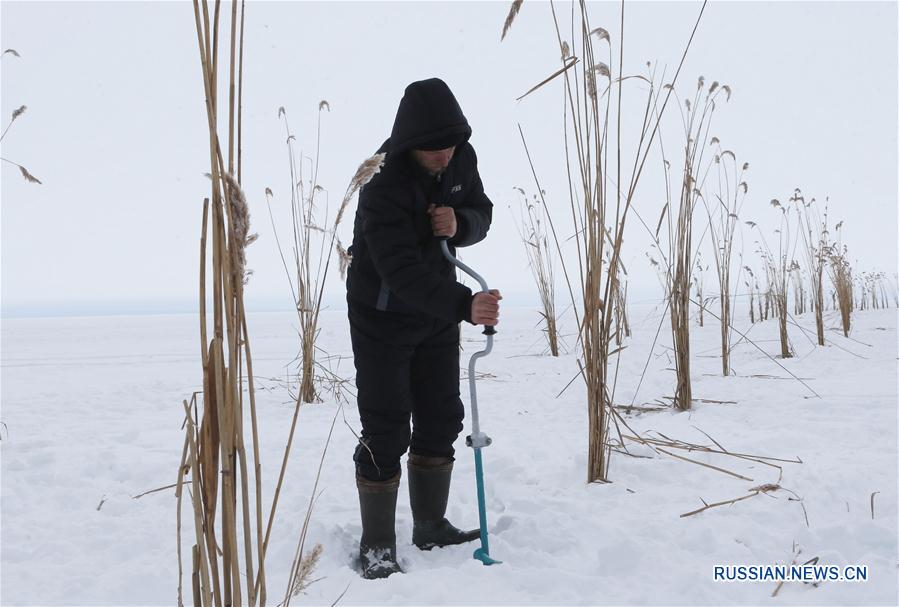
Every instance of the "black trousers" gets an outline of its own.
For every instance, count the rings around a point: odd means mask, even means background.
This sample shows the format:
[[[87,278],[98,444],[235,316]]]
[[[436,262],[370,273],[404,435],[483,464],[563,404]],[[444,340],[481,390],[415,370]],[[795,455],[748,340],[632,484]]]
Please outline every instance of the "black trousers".
[[[414,454],[436,457],[454,457],[453,444],[463,427],[464,410],[459,391],[459,325],[423,315],[412,315],[375,310],[348,298],[348,312],[356,375],[357,396],[361,425],[361,441],[353,453],[357,473],[370,480],[387,480],[400,472],[400,458],[410,447]]]

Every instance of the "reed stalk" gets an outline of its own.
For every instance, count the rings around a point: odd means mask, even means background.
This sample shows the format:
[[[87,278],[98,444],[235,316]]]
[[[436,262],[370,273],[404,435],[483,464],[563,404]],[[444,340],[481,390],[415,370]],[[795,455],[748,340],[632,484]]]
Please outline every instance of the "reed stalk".
[[[547,238],[546,225],[546,207],[542,205],[538,196],[534,193],[529,200],[523,189],[517,188],[521,195],[520,222],[515,224],[524,245],[532,276],[536,284],[541,303],[541,321],[544,326],[542,330],[546,338],[550,354],[555,357],[559,357],[559,342],[558,323],[555,305],[555,283],[553,253]]]
[[[789,312],[788,307],[788,301],[790,274],[797,265],[794,258],[795,244],[792,237],[790,215],[788,208],[780,203],[777,199],[773,199],[770,204],[781,213],[781,220],[778,229],[774,230],[778,238],[776,251],[770,248],[759,230],[761,247],[760,253],[764,261],[769,288],[768,294],[773,312],[779,322],[779,338],[782,358],[789,358],[793,356],[787,328]],[[794,203],[801,194],[798,188],[789,200]],[[766,317],[767,319],[768,300],[766,300]]]
[[[883,309],[889,307],[891,296],[895,297],[895,294],[891,292],[893,287],[890,283],[885,273],[880,271],[873,271],[869,272],[861,272],[856,280],[858,287],[859,295],[856,299],[859,303],[859,309],[863,310],[872,309]]]
[[[341,274],[350,260],[337,237],[337,230],[355,193],[380,169],[384,159],[383,155],[377,155],[365,160],[357,170],[331,222],[327,190],[318,183],[322,114],[330,109],[328,101],[319,102],[314,156],[311,160],[311,172],[307,176],[303,170],[303,154],[296,151],[296,138],[291,129],[285,108],[279,108],[278,117],[284,122],[289,167],[291,230],[292,240],[289,251],[285,252],[278,234],[278,226],[271,208],[274,195],[270,188],[266,188],[266,197],[273,229],[290,288],[299,323],[300,343],[299,393],[297,402],[312,403],[322,401],[318,389],[333,387],[333,383],[326,379],[334,374],[323,368],[316,356],[320,349],[316,342],[319,331],[319,318],[323,296],[334,252],[341,258]]]
[[[667,159],[661,139],[660,148],[666,179],[666,202],[658,222],[659,227],[667,220],[667,238],[668,244],[666,283],[675,365],[676,381],[674,407],[682,412],[692,407],[692,382],[690,370],[690,339],[689,315],[693,282],[694,256],[693,227],[694,210],[704,199],[703,191],[713,160],[720,163],[720,155],[706,156],[706,151],[709,146],[709,131],[719,99],[730,100],[731,87],[714,82],[706,87],[704,77],[699,77],[695,91],[691,97],[684,99],[681,114],[684,142],[682,166],[680,170],[677,200],[673,195],[673,188],[669,185],[671,163]],[[671,91],[675,90],[673,85],[666,85]]]
[[[699,327],[704,327],[704,315],[705,301],[703,295],[703,269],[701,261],[701,255],[698,251],[696,255],[695,271],[693,281],[694,288],[696,293],[696,301],[701,303],[697,312],[697,322]]]
[[[848,338],[851,328],[851,317],[855,304],[853,289],[853,274],[851,265],[849,261],[848,247],[842,244],[842,234],[841,230],[843,222],[839,221],[835,227],[837,236],[836,240],[830,247],[828,251],[828,271],[835,290],[835,297],[838,307],[844,336]]]
[[[261,470],[250,345],[243,299],[244,286],[251,272],[246,269],[246,249],[257,237],[249,233],[249,209],[239,179],[235,177],[235,154],[240,165],[240,104],[242,71],[237,71],[238,57],[242,57],[243,23],[243,3],[232,2],[230,14],[227,126],[227,170],[218,131],[218,38],[221,7],[217,1],[212,22],[207,1],[194,0],[194,14],[206,102],[212,189],[212,198],[204,200],[203,223],[200,245],[200,331],[203,378],[202,417],[194,400],[194,409],[185,404],[189,465],[181,464],[190,470],[197,542],[192,554],[194,595],[204,605],[253,605],[265,603],[264,567],[261,546]],[[252,466],[248,457],[244,428],[244,367],[247,371],[250,415],[252,426]],[[211,244],[212,339],[207,328],[208,300],[207,247]],[[262,583],[258,586],[241,581],[257,579],[256,564]]]
[[[621,347],[624,342],[624,338],[631,338],[631,330],[628,318],[627,307],[627,280],[620,278],[614,310],[615,316],[615,329],[614,333],[616,346]]]
[[[739,218],[748,190],[746,175],[750,165],[746,162],[739,164],[733,151],[722,149],[719,138],[713,138],[711,144],[716,147],[715,162],[717,170],[717,180],[713,202],[703,199],[708,218],[709,231],[712,243],[716,273],[719,289],[719,313],[720,317],[722,376],[731,375],[730,358],[732,329],[731,324],[734,313],[735,300],[732,296],[732,289],[735,283],[739,285],[741,265],[737,269],[737,276],[732,279],[733,251]],[[747,283],[750,297],[749,308],[751,322],[755,322],[753,306],[753,294],[751,284]],[[755,280],[750,271],[750,280]]]
[[[744,285],[746,286],[749,299],[749,305],[748,309],[749,313],[750,323],[754,325],[757,320],[755,306],[758,305],[758,320],[760,323],[762,319],[761,310],[761,295],[758,280],[753,271],[749,266],[742,266],[745,273]]]
[[[561,68],[532,88],[522,98],[532,94],[556,78],[563,79],[564,111],[565,166],[568,176],[569,199],[577,252],[580,306],[576,301],[556,230],[550,220],[550,225],[566,278],[578,327],[578,341],[581,351],[580,365],[585,382],[588,417],[588,482],[608,481],[610,417],[615,385],[609,376],[610,358],[615,357],[617,375],[618,348],[611,354],[616,307],[621,303],[622,275],[621,253],[626,223],[645,164],[671,94],[664,94],[655,81],[655,70],[648,68],[648,75],[625,75],[623,71],[625,18],[625,2],[620,3],[620,36],[615,57],[609,32],[604,28],[591,26],[587,1],[580,0],[572,4],[570,45],[563,37],[554,1],[549,3],[556,35]],[[642,125],[627,147],[624,141],[622,118],[625,107],[642,108]],[[623,103],[626,80],[638,80],[648,89],[643,104]],[[705,7],[704,1],[672,82],[677,79]],[[504,26],[504,33],[508,31],[522,3],[516,2]],[[622,148],[636,149],[630,161],[622,158]]]
[[[790,268],[790,281],[793,286],[794,303],[793,307],[794,315],[798,316],[805,312],[805,290],[802,269],[795,259]]]

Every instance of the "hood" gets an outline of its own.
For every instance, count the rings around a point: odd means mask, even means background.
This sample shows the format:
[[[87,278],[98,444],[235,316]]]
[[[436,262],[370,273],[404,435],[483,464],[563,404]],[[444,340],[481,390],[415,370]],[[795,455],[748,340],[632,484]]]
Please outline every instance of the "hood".
[[[458,144],[464,143],[471,137],[471,129],[455,97],[445,82],[437,78],[412,83],[406,88],[398,108],[388,147],[390,153],[397,153],[413,149],[432,141],[446,139],[458,139]]]

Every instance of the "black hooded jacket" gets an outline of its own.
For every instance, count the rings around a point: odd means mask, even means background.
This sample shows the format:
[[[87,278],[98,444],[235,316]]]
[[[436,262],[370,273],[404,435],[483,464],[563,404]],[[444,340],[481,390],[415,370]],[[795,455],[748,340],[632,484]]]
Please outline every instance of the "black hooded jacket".
[[[391,135],[378,151],[387,153],[385,165],[361,191],[355,219],[353,243],[349,251],[352,256],[347,278],[348,298],[353,302],[380,310],[416,315],[423,314],[453,322],[470,321],[472,290],[456,281],[455,267],[443,257],[439,241],[433,234],[428,207],[433,204],[453,207],[458,223],[456,235],[449,240],[450,250],[474,244],[486,237],[492,218],[492,204],[484,192],[473,147],[468,142],[471,129],[457,101],[445,83],[437,78],[409,84],[400,103]],[[409,152],[434,140],[461,140],[445,172],[440,177],[433,177],[419,167]]]

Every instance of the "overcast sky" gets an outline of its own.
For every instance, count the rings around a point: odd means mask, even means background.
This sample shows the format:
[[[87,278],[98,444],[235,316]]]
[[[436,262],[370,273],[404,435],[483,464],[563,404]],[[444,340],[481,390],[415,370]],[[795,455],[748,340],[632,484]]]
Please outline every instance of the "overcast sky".
[[[17,107],[28,106],[2,142],[2,157],[25,165],[44,185],[28,184],[8,162],[2,165],[2,315],[190,310],[195,308],[201,204],[209,189],[206,119],[192,4],[188,2],[15,2],[2,0],[2,45],[21,54],[2,58],[2,127]],[[504,43],[499,37],[510,2],[250,2],[246,4],[243,181],[260,239],[248,250],[249,265],[255,272],[247,292],[251,309],[290,308],[291,297],[274,241],[263,194],[267,186],[275,192],[276,218],[284,217],[290,185],[283,128],[277,108],[284,105],[301,148],[312,151],[319,100],[327,100],[332,111],[323,115],[319,183],[338,201],[359,162],[371,154],[388,135],[403,88],[411,81],[439,75],[453,88],[473,128],[482,177],[495,206],[494,226],[486,242],[464,253],[466,261],[507,294],[508,304],[536,301],[524,253],[512,220],[519,206],[514,186],[535,190],[515,125],[521,122],[559,223],[568,217],[567,189],[562,181],[561,88],[550,85],[518,104],[515,99],[558,67],[558,52],[548,4],[527,0]],[[829,195],[832,221],[844,219],[844,238],[861,270],[897,271],[897,3],[853,2],[711,2],[707,8],[677,88],[691,92],[699,75],[731,85],[734,97],[717,111],[711,133],[750,165],[749,196],[741,218],[773,228],[772,198],[787,199],[795,186],[821,201]],[[626,4],[624,73],[642,72],[646,60],[674,69],[702,3],[696,2],[639,2]],[[634,294],[658,296],[656,279],[644,256],[649,242],[640,223],[628,224],[626,257]],[[653,164],[638,192],[637,211],[654,220],[661,208],[659,164]],[[617,3],[591,3],[591,23],[609,29],[617,46],[619,16]],[[343,286],[335,272],[329,279],[328,302],[339,308]],[[640,108],[642,89],[625,89],[625,105]],[[670,149],[680,145],[680,134],[670,127],[663,133]],[[350,220],[340,232],[349,241]],[[744,246],[750,264],[753,244]]]

